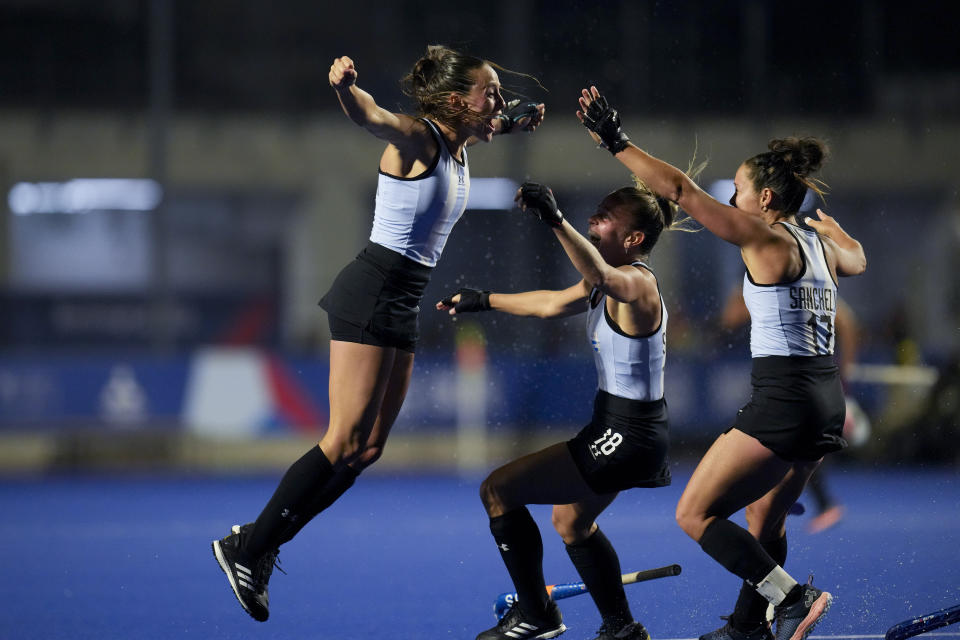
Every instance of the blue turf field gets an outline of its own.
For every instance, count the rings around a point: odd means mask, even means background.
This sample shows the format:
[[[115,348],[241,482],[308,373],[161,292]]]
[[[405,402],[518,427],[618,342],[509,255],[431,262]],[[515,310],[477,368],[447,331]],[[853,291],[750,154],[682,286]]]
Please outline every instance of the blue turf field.
[[[444,476],[390,476],[370,474],[282,550],[280,557],[288,576],[276,572],[271,584],[272,618],[258,624],[241,611],[211,553],[209,543],[236,522],[253,519],[279,478],[66,476],[34,480],[5,480],[0,486],[0,539],[4,553],[4,578],[0,582],[0,639],[224,638],[309,639],[389,638],[393,640],[436,638],[468,639],[493,623],[492,601],[510,587],[477,496],[477,483]],[[833,466],[830,481],[848,509],[847,518],[828,532],[809,536],[803,528],[809,515],[790,519],[788,572],[801,579],[814,570],[817,584],[836,593],[835,607],[814,632],[816,636],[878,635],[902,619],[960,603],[960,473],[951,469],[885,469],[881,471]],[[635,614],[656,638],[693,638],[720,625],[719,616],[731,610],[739,582],[708,559],[673,523],[673,508],[691,469],[679,465],[671,488],[625,492],[599,521],[620,552],[624,572],[679,562],[683,575],[626,587]],[[549,582],[567,582],[577,578],[550,524],[547,507],[532,508],[545,538],[545,569]],[[599,621],[587,595],[561,601],[570,640],[592,638]],[[954,626],[939,630],[958,636]]]

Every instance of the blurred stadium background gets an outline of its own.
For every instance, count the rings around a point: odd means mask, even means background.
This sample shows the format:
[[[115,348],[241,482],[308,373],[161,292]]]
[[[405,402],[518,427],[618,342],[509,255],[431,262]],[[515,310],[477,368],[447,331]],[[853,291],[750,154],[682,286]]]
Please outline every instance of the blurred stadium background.
[[[359,251],[369,231],[381,143],[346,120],[326,82],[333,57],[352,56],[362,85],[384,106],[410,109],[397,82],[431,42],[450,45],[535,77],[548,92],[520,75],[501,75],[508,90],[546,103],[548,119],[538,133],[470,149],[475,201],[457,228],[426,295],[427,303],[464,284],[502,291],[569,286],[577,277],[550,235],[509,208],[510,184],[529,177],[552,185],[567,216],[582,226],[601,195],[630,181],[624,169],[595,148],[574,117],[579,88],[596,83],[621,110],[631,139],[658,156],[683,167],[693,156],[710,161],[699,182],[720,194],[740,162],[778,136],[804,134],[826,137],[834,153],[822,176],[831,187],[826,208],[868,248],[869,268],[865,276],[841,282],[841,294],[860,318],[862,344],[849,389],[874,421],[870,441],[847,456],[871,463],[911,462],[956,464],[960,458],[960,178],[960,49],[952,32],[957,9],[942,3],[860,2],[570,2],[497,0],[491,3],[353,2],[336,10],[324,2],[0,0],[0,279],[0,474],[79,470],[268,471],[283,469],[325,428],[328,328],[317,301],[339,269]],[[565,438],[587,419],[595,381],[579,318],[546,323],[489,314],[457,323],[425,306],[421,319],[422,341],[410,394],[378,470],[478,470],[543,440]],[[670,310],[668,385],[676,456],[699,454],[748,396],[749,357],[746,333],[718,330],[721,305],[743,275],[737,251],[707,234],[678,234],[663,241],[652,257]]]

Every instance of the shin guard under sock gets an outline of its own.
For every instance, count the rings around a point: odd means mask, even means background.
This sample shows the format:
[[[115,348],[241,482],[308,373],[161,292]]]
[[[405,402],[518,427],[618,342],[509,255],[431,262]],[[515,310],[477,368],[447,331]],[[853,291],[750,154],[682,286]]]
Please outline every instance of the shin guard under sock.
[[[490,530],[499,549],[504,563],[516,589],[520,606],[532,615],[538,615],[546,609],[548,600],[542,567],[543,549],[542,540],[538,527],[526,507],[521,507],[490,519]]]
[[[349,466],[345,466],[334,474],[316,497],[306,507],[301,515],[295,522],[291,522],[278,541],[277,546],[284,544],[294,538],[304,526],[320,513],[329,507],[353,485],[360,473],[360,472]]]
[[[250,533],[242,542],[244,553],[256,558],[278,547],[284,533],[289,526],[297,524],[304,514],[307,507],[323,489],[333,476],[333,467],[319,446],[315,446],[292,464],[283,477],[274,493],[255,522]]]
[[[717,518],[708,525],[700,539],[699,544],[704,551],[728,570],[752,585],[757,585],[778,565],[748,531],[726,519]]]
[[[588,590],[607,628],[614,633],[633,620],[621,579],[621,568],[618,557],[612,545],[599,528],[586,539],[566,546],[566,550],[577,571]]]
[[[731,625],[737,630],[747,632],[766,622],[766,613],[769,602],[756,591],[755,587],[744,581],[733,612],[730,619]],[[760,543],[763,548],[778,565],[784,566],[787,555],[787,541],[785,535],[780,538]]]

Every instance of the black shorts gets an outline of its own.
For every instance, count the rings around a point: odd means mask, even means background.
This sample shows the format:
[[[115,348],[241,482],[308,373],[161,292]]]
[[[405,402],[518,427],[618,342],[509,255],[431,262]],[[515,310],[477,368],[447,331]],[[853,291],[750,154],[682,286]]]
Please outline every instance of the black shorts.
[[[672,483],[668,460],[669,441],[667,408],[664,400],[649,402],[626,399],[598,390],[594,403],[593,418],[567,445],[575,463],[586,483],[599,495],[639,487],[662,487]]]
[[[838,370],[832,356],[772,356],[752,359],[752,392],[750,401],[739,411],[733,427],[754,437],[784,460],[791,461],[810,461],[819,459],[826,454],[840,450],[848,445],[841,435],[845,417],[845,403]]]
[[[355,259],[341,270],[330,289],[320,300],[320,306],[329,313],[332,339],[386,347],[394,347],[413,353],[419,334],[418,319],[422,295],[433,269],[375,243],[369,242]]]

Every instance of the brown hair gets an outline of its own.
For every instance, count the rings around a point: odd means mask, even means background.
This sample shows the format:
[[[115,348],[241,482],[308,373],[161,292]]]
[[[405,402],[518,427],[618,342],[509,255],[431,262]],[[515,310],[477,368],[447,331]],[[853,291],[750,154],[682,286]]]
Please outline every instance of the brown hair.
[[[644,239],[639,248],[642,255],[649,255],[664,230],[698,231],[690,225],[694,220],[686,216],[678,218],[679,207],[676,203],[657,195],[638,177],[633,176],[634,186],[620,188],[607,195],[600,205],[608,210],[617,207],[624,207],[630,216],[632,229],[644,232]]]
[[[768,187],[782,202],[775,209],[790,214],[798,212],[809,188],[823,198],[826,184],[809,176],[819,170],[829,153],[826,143],[813,137],[788,137],[780,139],[773,139],[768,144],[769,151],[754,156],[745,162],[750,171],[750,177],[757,192]]]
[[[609,208],[625,206],[631,218],[631,227],[644,233],[645,237],[639,248],[642,255],[649,255],[664,230],[674,230],[688,232],[698,232],[703,228],[692,218],[685,215],[678,218],[679,208],[677,203],[657,194],[635,175],[631,175],[635,186],[621,188],[607,195],[600,205]],[[695,180],[708,164],[707,159],[697,163],[697,149],[696,144],[685,174]]]
[[[411,70],[401,81],[403,92],[415,100],[420,115],[431,118],[449,125],[456,125],[469,117],[467,107],[457,108],[450,105],[449,96],[453,93],[467,95],[475,83],[474,71],[487,64],[498,69],[493,63],[478,57],[467,55],[441,45],[429,45],[425,55],[416,62]]]
[[[415,100],[419,115],[453,126],[478,118],[467,107],[457,108],[450,105],[449,96],[454,93],[466,96],[476,82],[474,72],[486,64],[499,72],[530,80],[540,88],[546,90],[536,78],[527,74],[507,69],[489,60],[462,53],[442,45],[429,45],[425,55],[416,62],[411,70],[401,81],[401,87],[404,93]],[[505,88],[501,86],[501,91],[505,93]]]

